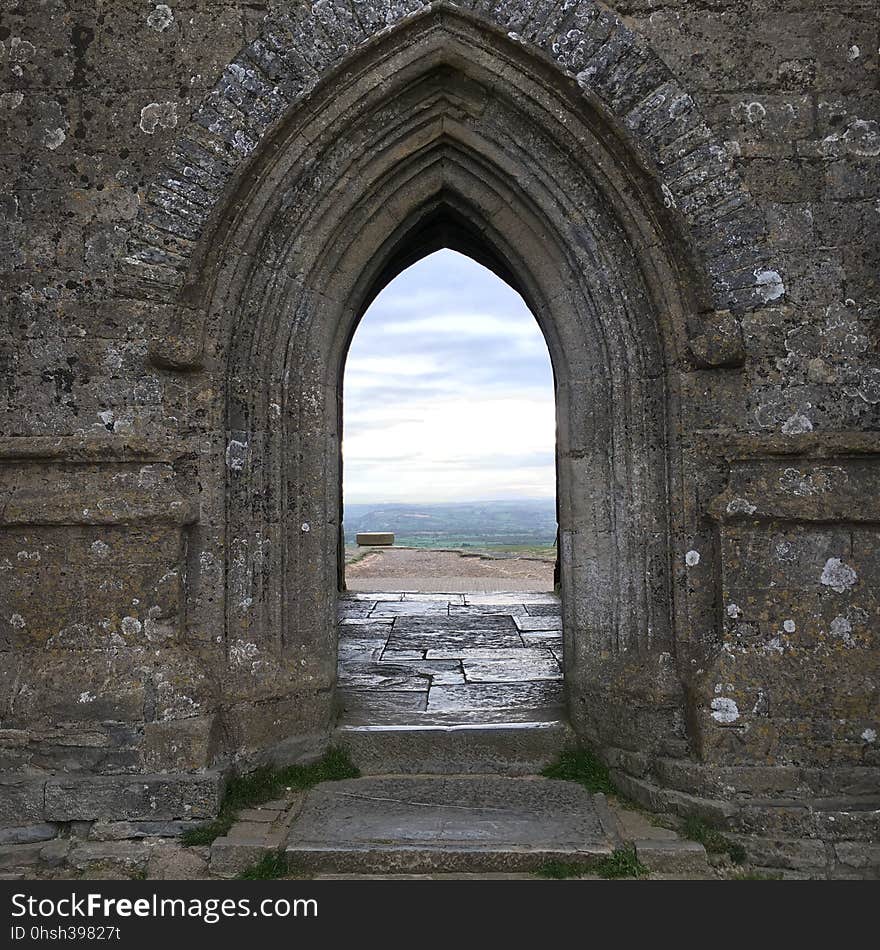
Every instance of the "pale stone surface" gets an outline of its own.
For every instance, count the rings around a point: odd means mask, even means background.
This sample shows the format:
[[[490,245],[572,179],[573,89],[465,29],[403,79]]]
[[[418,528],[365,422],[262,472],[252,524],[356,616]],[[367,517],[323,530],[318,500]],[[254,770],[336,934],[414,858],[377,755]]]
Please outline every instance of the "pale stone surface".
[[[505,710],[529,710],[554,709],[561,713],[563,696],[561,679],[551,681],[500,683],[475,683],[462,686],[438,686],[429,693],[427,711],[453,713],[458,710],[471,710],[484,713]]]
[[[561,667],[550,650],[524,648],[518,651],[498,651],[498,655],[489,659],[476,659],[464,658],[464,672],[469,683],[500,683],[545,680],[557,681],[561,679],[562,673]]]
[[[519,616],[514,618],[518,629],[522,632],[557,630],[562,630],[562,620],[560,616],[531,616],[525,617]]]

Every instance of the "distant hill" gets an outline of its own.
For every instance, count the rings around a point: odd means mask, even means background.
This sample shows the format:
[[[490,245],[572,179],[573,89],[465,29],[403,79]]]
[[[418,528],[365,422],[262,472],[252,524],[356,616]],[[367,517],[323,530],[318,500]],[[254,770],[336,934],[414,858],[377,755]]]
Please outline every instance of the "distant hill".
[[[395,543],[406,546],[434,548],[451,548],[507,546],[533,546],[552,545],[556,536],[555,502],[551,499],[538,500],[416,504],[345,504],[344,527],[346,543],[354,545],[357,532],[392,531],[395,535]]]

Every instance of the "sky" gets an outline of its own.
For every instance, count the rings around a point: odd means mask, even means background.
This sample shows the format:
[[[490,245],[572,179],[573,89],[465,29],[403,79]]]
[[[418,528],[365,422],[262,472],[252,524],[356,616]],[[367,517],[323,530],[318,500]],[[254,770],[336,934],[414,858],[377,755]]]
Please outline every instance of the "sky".
[[[354,335],[345,367],[343,414],[344,496],[348,503],[441,502],[552,498],[555,490],[555,414],[552,371],[546,344],[536,322],[520,296],[490,271],[466,257],[448,249],[431,254],[399,275],[375,298]]]

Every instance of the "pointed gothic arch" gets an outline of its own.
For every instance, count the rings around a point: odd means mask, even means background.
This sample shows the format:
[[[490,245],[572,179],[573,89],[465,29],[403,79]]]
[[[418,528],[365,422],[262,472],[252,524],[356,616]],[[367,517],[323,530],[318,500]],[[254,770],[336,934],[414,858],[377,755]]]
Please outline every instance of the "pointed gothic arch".
[[[152,190],[124,265],[124,277],[164,307],[168,325],[157,328],[152,358],[167,369],[206,369],[216,381],[217,399],[207,408],[207,427],[218,436],[200,460],[204,493],[223,498],[223,507],[203,512],[196,533],[214,542],[225,564],[223,589],[210,592],[230,668],[218,714],[232,755],[321,740],[332,723],[339,518],[339,392],[345,353],[358,321],[374,295],[406,265],[443,245],[467,253],[513,284],[533,311],[547,340],[557,384],[559,494],[566,678],[571,716],[580,733],[608,746],[679,753],[687,747],[683,690],[675,665],[678,600],[671,569],[673,542],[694,528],[670,503],[681,481],[678,372],[689,359],[725,365],[738,359],[736,312],[753,306],[762,259],[760,219],[687,97],[630,32],[590,3],[542,23],[541,35],[511,35],[492,18],[443,4],[422,7],[372,33],[358,16],[328,23],[329,12],[349,5],[320,4],[297,21],[281,17],[233,63],[174,149],[169,170]],[[332,49],[318,37],[338,28],[355,32]]]

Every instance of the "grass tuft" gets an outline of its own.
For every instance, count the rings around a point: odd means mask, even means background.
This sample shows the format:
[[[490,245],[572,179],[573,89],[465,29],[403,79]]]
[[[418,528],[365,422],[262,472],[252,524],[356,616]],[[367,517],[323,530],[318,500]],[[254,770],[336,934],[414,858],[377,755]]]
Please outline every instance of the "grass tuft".
[[[557,762],[544,769],[541,774],[548,778],[567,780],[576,782],[582,785],[589,791],[595,793],[615,794],[615,789],[611,780],[607,766],[588,748],[562,751]]]
[[[238,812],[244,809],[254,807],[279,797],[289,789],[305,790],[325,781],[331,781],[359,777],[359,771],[350,761],[347,750],[335,746],[330,748],[320,760],[304,765],[293,765],[278,769],[268,766],[262,766],[245,775],[235,777],[227,785],[219,815],[216,819],[186,831],[181,837],[181,843],[187,846],[211,844],[216,838],[226,835],[234,823]]]
[[[535,874],[542,878],[559,880],[578,877],[590,871],[587,866],[583,864],[573,863],[554,860],[550,860],[545,862],[536,869]]]
[[[647,876],[649,871],[638,859],[635,851],[632,847],[617,849],[610,855],[593,864],[576,863],[553,860],[545,862],[535,871],[536,875],[543,878],[557,880],[575,878],[585,875],[594,874],[606,879],[637,878]]]
[[[739,844],[730,840],[719,831],[708,826],[702,819],[692,817],[685,820],[682,830],[684,836],[703,845],[707,852],[717,854],[727,854],[733,863],[740,864],[746,860],[746,853],[744,848]]]
[[[608,879],[627,878],[638,878],[648,876],[649,870],[638,859],[634,848],[629,847],[616,850],[609,856],[603,859],[595,866],[595,871],[600,877]]]
[[[180,841],[185,846],[210,845],[216,838],[225,836],[235,822],[235,814],[231,812],[225,813],[221,811],[220,815],[214,820],[200,824],[193,828],[186,830],[181,836]]]
[[[243,871],[236,877],[243,880],[273,880],[294,877],[298,876],[295,869],[287,855],[284,851],[279,850],[266,853],[260,860]]]

